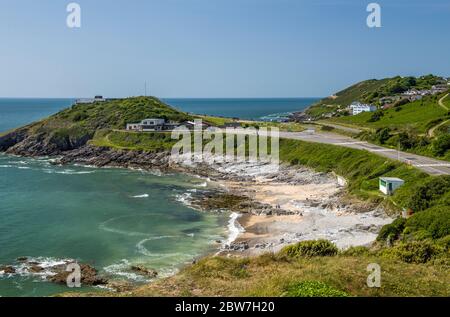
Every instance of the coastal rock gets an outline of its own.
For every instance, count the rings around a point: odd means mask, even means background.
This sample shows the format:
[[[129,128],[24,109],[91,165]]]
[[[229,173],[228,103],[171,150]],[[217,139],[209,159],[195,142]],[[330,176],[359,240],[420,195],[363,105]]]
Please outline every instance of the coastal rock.
[[[82,285],[94,286],[99,285],[106,285],[108,282],[108,280],[102,277],[98,276],[98,273],[96,269],[88,265],[84,264],[79,264],[81,269],[81,281]],[[61,265],[53,268],[56,272],[56,274],[50,277],[49,276],[49,281],[60,284],[67,284],[67,278],[71,272],[66,272],[66,265]]]
[[[98,147],[87,145],[77,149],[63,153],[62,156],[55,164],[71,164],[75,163],[100,167],[107,167],[105,166],[117,167],[143,169],[154,169],[167,170],[169,167],[169,163],[170,153],[166,152],[131,151],[127,150],[116,150],[104,147]]]
[[[40,266],[36,264],[32,264],[30,268],[29,269],[28,268],[29,272],[33,273],[37,274],[35,273],[40,273],[44,271],[44,270],[45,269]]]
[[[244,241],[240,242],[234,242],[229,245],[227,245],[225,246],[225,250],[230,251],[238,251],[242,252],[249,249],[249,244],[247,241]]]
[[[141,275],[143,275],[150,278],[155,278],[158,276],[158,272],[157,271],[146,267],[142,265],[133,265],[135,266],[131,266],[131,270]]]
[[[10,266],[0,266],[0,272],[4,272],[4,274],[14,274],[16,273],[16,269],[14,267]]]

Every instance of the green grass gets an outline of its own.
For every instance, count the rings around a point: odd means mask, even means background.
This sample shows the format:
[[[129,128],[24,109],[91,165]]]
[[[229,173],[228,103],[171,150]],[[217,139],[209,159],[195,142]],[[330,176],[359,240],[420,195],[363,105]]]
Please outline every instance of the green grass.
[[[392,79],[387,77],[386,79],[378,80],[374,79],[363,81],[347,88],[341,91],[336,94],[337,98],[333,99],[331,98],[327,98],[320,101],[317,106],[332,105],[339,105],[348,106],[353,102],[361,99],[366,94],[377,90],[387,83]],[[314,105],[308,112],[314,108]]]
[[[427,75],[416,78],[412,77],[402,77],[398,76],[391,78],[387,78],[379,80],[373,79],[360,82],[345,89],[337,93],[334,98],[329,97],[321,100],[316,104],[309,108],[306,112],[313,117],[317,118],[326,113],[330,113],[339,108],[345,108],[355,101],[365,102],[380,105],[379,100],[382,97],[397,95],[411,88],[422,89],[429,89],[433,85],[438,83],[442,78],[432,75]]]
[[[90,142],[91,145],[102,147],[107,147],[115,149],[138,150],[154,152],[163,151],[170,151],[177,141],[171,139],[171,133],[144,133],[124,131],[112,131],[105,130],[97,132]]]
[[[340,117],[331,119],[328,121],[350,125],[357,127],[368,127],[374,129],[383,128],[387,127],[396,130],[412,130],[418,133],[423,133],[427,132],[430,122],[437,119],[446,117],[448,113],[441,107],[437,103],[435,99],[431,100],[427,99],[426,101],[416,101],[400,107],[400,110],[393,108],[383,111],[384,114],[379,121],[373,122],[368,122],[372,115],[372,113],[365,112],[355,116]]]
[[[240,258],[209,257],[201,260],[197,263],[184,269],[177,275],[141,287],[129,293],[121,294],[103,294],[107,296],[166,296],[177,297],[182,296],[219,296],[223,297],[236,296],[264,297],[295,296],[370,296],[450,296],[450,282],[448,270],[441,266],[428,264],[409,264],[385,257],[373,256],[346,256],[299,258],[287,260],[271,253],[253,258]],[[371,263],[378,263],[382,269],[381,288],[368,288],[367,283],[367,266]]]

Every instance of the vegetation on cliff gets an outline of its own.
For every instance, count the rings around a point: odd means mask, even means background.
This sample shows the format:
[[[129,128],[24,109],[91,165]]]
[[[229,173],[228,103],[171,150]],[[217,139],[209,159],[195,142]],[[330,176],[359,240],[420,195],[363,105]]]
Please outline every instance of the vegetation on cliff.
[[[9,151],[16,154],[29,155],[53,155],[61,152],[78,148],[91,140],[98,131],[105,130],[124,129],[127,123],[139,122],[145,118],[163,118],[167,120],[180,121],[192,119],[192,117],[171,107],[154,97],[136,97],[134,98],[120,99],[88,104],[76,104],[71,107],[45,119],[10,132],[0,137],[0,151]]]

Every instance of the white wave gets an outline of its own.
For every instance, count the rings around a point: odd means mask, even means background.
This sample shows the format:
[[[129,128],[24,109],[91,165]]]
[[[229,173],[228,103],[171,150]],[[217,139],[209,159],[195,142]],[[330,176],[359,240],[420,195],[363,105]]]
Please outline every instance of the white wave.
[[[73,175],[82,175],[95,173],[95,171],[77,171],[69,169],[63,170],[47,169],[43,169],[43,172],[49,174],[54,174]]]
[[[191,206],[191,204],[192,194],[188,192],[187,193],[179,194],[175,196],[175,200],[187,206]]]
[[[149,280],[142,276],[132,272],[130,272],[130,268],[132,264],[127,260],[123,259],[121,262],[113,264],[103,268],[104,271],[110,274],[127,278],[127,279],[132,280],[136,282],[148,282]]]
[[[144,194],[140,195],[130,196],[133,198],[147,198],[150,196],[147,194]]]
[[[201,187],[207,187],[208,185],[208,183],[206,182],[199,184],[196,186]]]
[[[24,262],[12,266],[15,270],[15,274],[8,274],[8,276],[18,275],[26,277],[27,276],[36,276],[41,278],[45,280],[48,277],[55,275],[56,273],[52,271],[52,268],[62,265],[67,265],[65,264],[75,261],[71,259],[59,259],[47,257],[38,257],[34,258],[30,257]],[[42,268],[43,270],[39,272],[33,272],[31,269],[34,264]]]
[[[11,168],[14,166],[10,165],[0,165],[0,168]]]
[[[127,231],[118,229],[110,228],[105,226],[101,226],[100,224],[99,229],[107,232],[119,234],[129,236],[147,236],[147,234],[145,233],[131,231]]]
[[[228,224],[228,229],[229,235],[227,240],[224,245],[229,245],[234,242],[241,233],[245,232],[244,228],[239,224],[238,219],[243,215],[236,213],[232,213]]]
[[[145,248],[144,244],[149,241],[164,239],[169,238],[175,238],[178,236],[160,236],[156,237],[150,237],[142,240],[137,243],[136,246],[137,252],[143,255],[150,257],[166,258],[169,257],[185,257],[189,256],[188,254],[180,253],[154,253]]]

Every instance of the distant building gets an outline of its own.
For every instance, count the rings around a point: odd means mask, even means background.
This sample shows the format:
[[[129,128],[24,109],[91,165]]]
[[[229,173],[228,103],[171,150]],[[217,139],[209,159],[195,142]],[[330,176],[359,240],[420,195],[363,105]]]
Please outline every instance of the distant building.
[[[241,128],[242,126],[243,125],[239,122],[229,122],[227,123],[226,123],[222,126],[220,127],[223,128]]]
[[[181,126],[183,126],[189,129],[192,129],[200,127],[203,129],[207,129],[207,128],[211,127],[211,125],[205,122],[201,121],[201,126],[199,121],[186,121],[182,123]]]
[[[104,102],[107,100],[102,96],[98,95],[93,98],[86,98],[78,99],[76,100],[76,104],[87,104],[97,102]]]
[[[431,87],[433,88],[431,89],[434,95],[436,93],[441,93],[447,91],[450,87],[446,84],[438,84],[440,85],[435,85]]]
[[[153,118],[155,119],[145,119],[143,120],[139,123],[133,123],[127,124],[126,129],[126,130],[131,131],[151,132],[154,131],[164,131],[171,130],[180,125],[179,124],[179,123],[170,122],[166,122],[166,120],[157,118],[157,119]]]
[[[363,112],[373,112],[377,110],[376,106],[369,104],[365,104],[358,102],[353,102],[349,107],[352,112],[353,115],[355,115],[359,114]]]
[[[379,180],[379,187],[380,191],[384,193],[386,195],[392,195],[395,191],[397,189],[403,185],[404,184],[404,180],[398,178],[386,177],[381,177]]]

